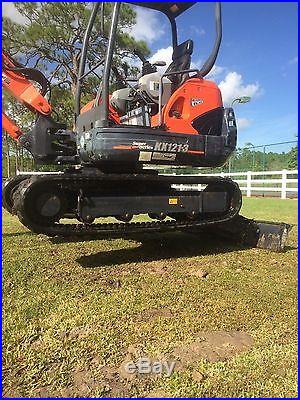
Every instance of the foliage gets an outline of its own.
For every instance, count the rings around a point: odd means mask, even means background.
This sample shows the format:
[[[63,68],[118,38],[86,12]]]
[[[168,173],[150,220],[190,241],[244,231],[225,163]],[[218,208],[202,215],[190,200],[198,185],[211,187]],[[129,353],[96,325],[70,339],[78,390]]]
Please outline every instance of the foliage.
[[[253,150],[248,147],[242,148],[238,148],[227,163],[223,167],[211,169],[207,168],[200,169],[204,173],[219,172],[245,172],[249,170],[254,171],[261,171],[266,170],[270,171],[274,170],[291,169],[297,169],[298,161],[298,145],[289,151],[280,153],[269,151],[264,152],[259,150]],[[179,168],[174,171],[177,173],[184,173],[191,174],[196,172],[195,168],[188,167],[186,168]],[[170,173],[170,169],[166,168],[165,171]]]
[[[288,166],[289,169],[297,169],[298,167],[298,145],[291,149],[289,153]]]

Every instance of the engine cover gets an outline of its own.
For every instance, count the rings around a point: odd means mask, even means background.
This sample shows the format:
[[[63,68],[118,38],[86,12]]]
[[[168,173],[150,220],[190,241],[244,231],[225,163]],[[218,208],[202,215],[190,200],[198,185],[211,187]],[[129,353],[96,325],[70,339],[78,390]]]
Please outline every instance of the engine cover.
[[[179,132],[191,134],[205,134],[205,131],[198,129],[194,122],[197,118],[217,109],[223,109],[223,104],[220,90],[214,82],[202,79],[201,76],[189,79],[174,92],[167,103],[162,110],[162,122],[166,130],[174,132]],[[159,118],[158,114],[152,117],[151,126],[159,126]],[[222,112],[218,117],[218,134],[221,134],[222,118]]]

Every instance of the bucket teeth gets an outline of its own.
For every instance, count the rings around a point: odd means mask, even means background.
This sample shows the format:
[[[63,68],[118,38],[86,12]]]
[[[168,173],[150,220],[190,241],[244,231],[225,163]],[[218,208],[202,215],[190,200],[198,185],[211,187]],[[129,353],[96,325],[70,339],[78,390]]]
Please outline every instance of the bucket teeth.
[[[281,222],[256,221],[251,219],[246,218],[240,215],[237,215],[231,220],[225,223],[220,223],[208,228],[209,232],[215,235],[223,237],[235,243],[250,247],[255,247],[278,252],[284,251],[286,244],[289,232],[292,227],[291,225]]]

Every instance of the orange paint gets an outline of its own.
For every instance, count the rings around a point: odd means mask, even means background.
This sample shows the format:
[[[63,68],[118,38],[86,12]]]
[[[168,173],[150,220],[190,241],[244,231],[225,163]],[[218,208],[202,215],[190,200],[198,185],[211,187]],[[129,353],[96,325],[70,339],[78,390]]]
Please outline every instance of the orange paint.
[[[134,146],[120,145],[116,145],[118,146],[113,146],[113,149],[122,150],[132,150],[139,149],[138,146]]]
[[[120,124],[120,118],[118,114],[114,108],[112,107],[110,103],[109,104],[109,116],[116,124]],[[94,107],[95,99],[94,99],[90,101],[85,105],[81,108],[80,113],[82,114],[87,111],[88,111]],[[102,101],[102,99],[100,99],[99,104],[100,105]],[[109,98],[111,97],[110,95]]]
[[[3,112],[2,113],[2,129],[6,131],[13,139],[18,140],[21,135],[23,134],[22,132],[16,124]]]
[[[203,151],[189,150],[188,149],[187,153],[194,154],[203,154],[206,152]]]
[[[13,59],[2,50],[2,85],[5,90],[11,94],[19,101],[23,104],[30,110],[46,116],[50,115],[52,110],[50,105],[35,86],[20,72],[11,70],[11,68],[18,68]],[[14,140],[18,141],[23,134],[20,128],[4,113],[2,113],[2,127]]]
[[[201,78],[191,78],[175,91],[167,103],[162,110],[162,121],[168,131],[175,133],[200,134],[193,127],[191,124],[193,120],[205,113],[212,110],[223,106],[221,94],[220,90],[214,82],[205,80]],[[151,122],[152,127],[158,126],[158,113],[152,117]]]
[[[43,97],[36,87],[25,77],[20,73],[15,72],[8,69],[16,67],[13,61],[6,53],[2,52],[2,84],[3,88],[14,96],[18,100],[25,105],[32,111],[36,111],[43,115],[50,115],[52,110],[50,105],[47,100]]]

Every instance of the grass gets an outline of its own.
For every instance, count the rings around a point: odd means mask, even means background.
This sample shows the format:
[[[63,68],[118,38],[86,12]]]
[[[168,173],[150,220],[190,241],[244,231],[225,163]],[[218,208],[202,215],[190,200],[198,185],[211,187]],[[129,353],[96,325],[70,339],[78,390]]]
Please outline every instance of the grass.
[[[154,396],[193,397],[297,397],[297,234],[295,226],[290,235],[287,252],[278,254],[258,249],[244,249],[215,240],[176,233],[141,237],[137,240],[121,239],[55,243],[43,235],[34,235],[21,225],[16,218],[3,212],[3,395],[7,397],[84,397],[119,396],[136,397]],[[131,379],[123,375],[120,367],[124,361],[142,355],[157,359],[172,359],[178,346],[188,350],[201,336],[201,332],[230,332],[241,331],[251,336],[253,342],[247,349],[213,361],[194,354],[192,363],[180,363],[180,357],[176,359],[178,367],[170,378],[149,376]],[[281,220],[292,223],[297,223],[297,201],[292,200],[252,198],[244,200],[242,215],[268,220]],[[210,351],[214,354],[225,350],[211,343]],[[202,278],[196,273],[200,270],[208,271],[208,277]]]

